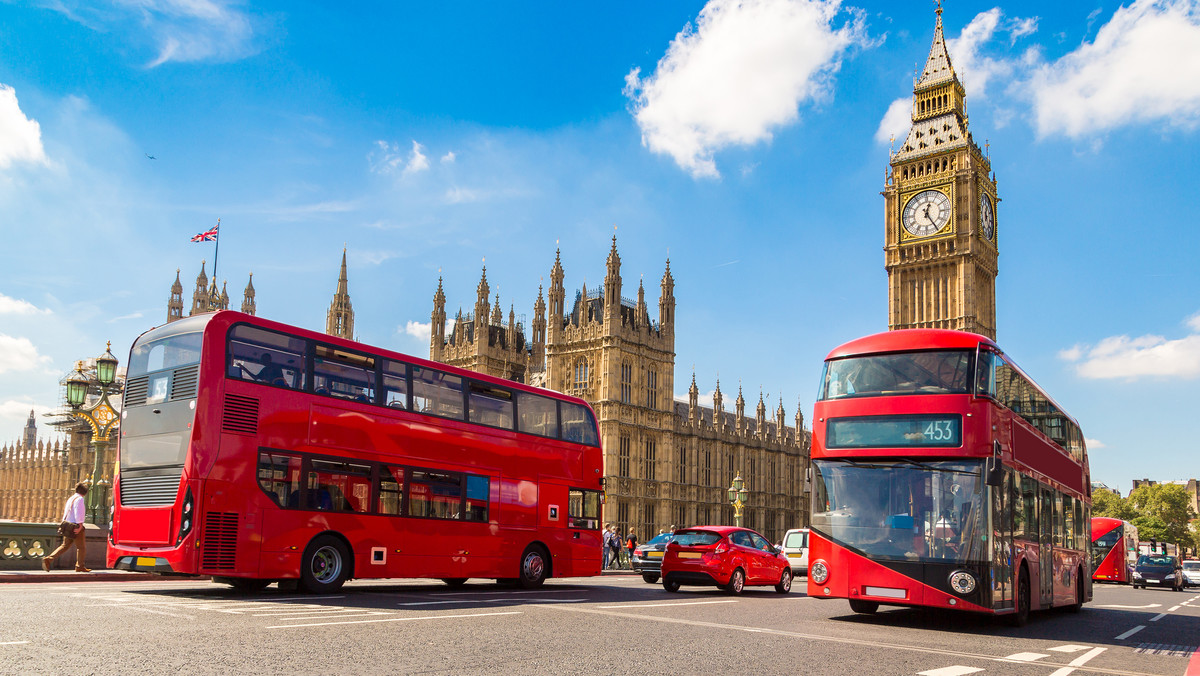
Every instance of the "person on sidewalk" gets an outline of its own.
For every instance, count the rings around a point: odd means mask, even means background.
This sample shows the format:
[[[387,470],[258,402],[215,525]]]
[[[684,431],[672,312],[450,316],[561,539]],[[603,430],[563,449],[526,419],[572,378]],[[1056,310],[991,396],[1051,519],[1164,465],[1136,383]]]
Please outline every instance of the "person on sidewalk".
[[[631,569],[635,550],[638,545],[638,540],[634,528],[630,528],[626,541],[626,544],[628,552],[628,559],[630,562],[630,567]]]
[[[83,524],[85,517],[85,497],[89,489],[87,482],[79,482],[75,488],[75,493],[68,500],[65,506],[62,521],[70,526],[64,531],[62,544],[53,552],[42,559],[42,566],[45,571],[49,572],[53,563],[74,544],[76,548],[77,557],[75,572],[92,572],[86,566],[86,534]]]

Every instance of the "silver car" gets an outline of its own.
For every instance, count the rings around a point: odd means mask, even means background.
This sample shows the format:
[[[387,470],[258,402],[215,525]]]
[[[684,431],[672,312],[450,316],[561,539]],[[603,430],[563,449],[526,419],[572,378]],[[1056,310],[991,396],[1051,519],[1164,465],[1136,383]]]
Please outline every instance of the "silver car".
[[[1200,586],[1200,560],[1189,560],[1182,563],[1183,572],[1185,579],[1185,586]]]

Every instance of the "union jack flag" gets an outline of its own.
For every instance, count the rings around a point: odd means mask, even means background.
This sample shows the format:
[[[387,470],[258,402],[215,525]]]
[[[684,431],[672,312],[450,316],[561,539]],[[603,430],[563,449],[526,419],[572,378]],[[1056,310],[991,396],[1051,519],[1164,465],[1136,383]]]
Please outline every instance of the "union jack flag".
[[[201,233],[197,234],[191,238],[190,242],[197,242],[216,241],[218,236],[219,221],[218,219],[218,224],[211,229]]]

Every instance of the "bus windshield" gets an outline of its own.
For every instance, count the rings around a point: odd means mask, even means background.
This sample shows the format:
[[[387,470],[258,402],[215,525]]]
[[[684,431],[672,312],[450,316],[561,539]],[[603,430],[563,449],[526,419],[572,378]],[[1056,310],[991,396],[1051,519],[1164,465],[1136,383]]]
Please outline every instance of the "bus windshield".
[[[149,340],[136,344],[131,351],[127,374],[127,378],[132,379],[156,371],[200,363],[203,332],[198,330],[185,333],[176,333],[164,336],[160,333]]]
[[[812,529],[840,544],[854,548],[873,558],[913,561],[984,561],[986,554],[986,512],[983,508],[984,483],[981,478],[982,461],[939,461],[927,462],[893,461],[871,462],[814,460],[814,472]]]
[[[826,363],[819,399],[824,400],[851,397],[918,394],[970,393],[972,382],[971,375],[975,351],[958,350],[893,353],[831,360]]]
[[[1093,571],[1097,570],[1106,557],[1115,545],[1119,542],[1122,535],[1122,528],[1118,526],[1107,533],[1094,540],[1092,544],[1091,555]]]

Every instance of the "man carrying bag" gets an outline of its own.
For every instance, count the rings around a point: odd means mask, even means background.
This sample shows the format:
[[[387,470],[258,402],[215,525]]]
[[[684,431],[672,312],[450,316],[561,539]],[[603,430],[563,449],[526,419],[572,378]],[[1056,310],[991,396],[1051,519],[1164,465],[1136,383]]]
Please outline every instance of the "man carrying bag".
[[[87,483],[81,482],[75,486],[75,494],[70,497],[65,506],[62,521],[59,527],[59,533],[63,538],[62,544],[51,554],[43,558],[42,566],[45,571],[49,572],[54,562],[74,544],[77,552],[75,572],[92,572],[86,566],[86,535],[83,524],[86,512],[84,499],[89,489]]]

